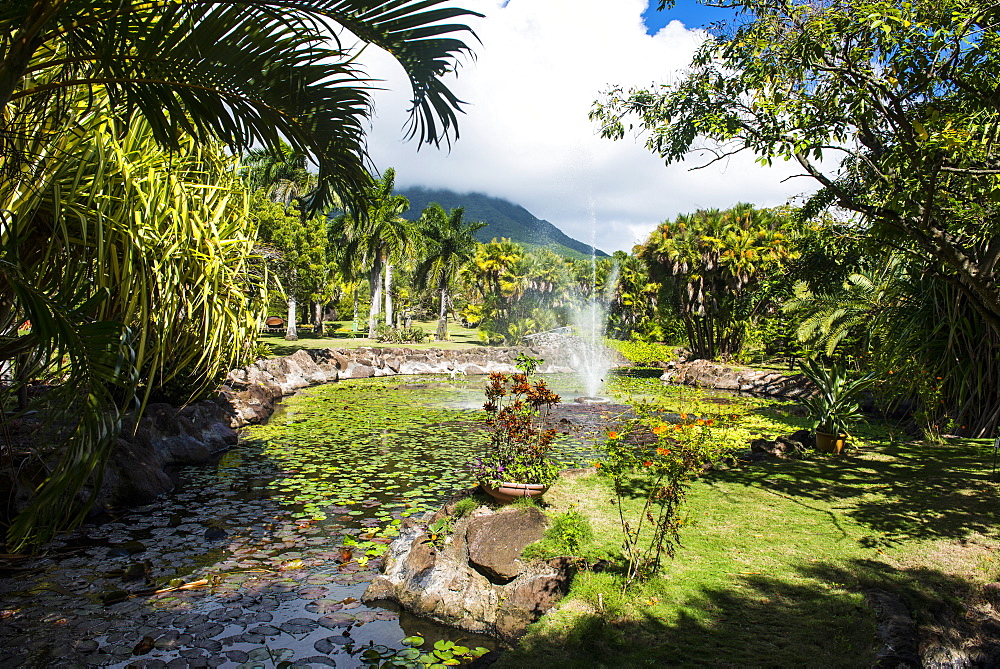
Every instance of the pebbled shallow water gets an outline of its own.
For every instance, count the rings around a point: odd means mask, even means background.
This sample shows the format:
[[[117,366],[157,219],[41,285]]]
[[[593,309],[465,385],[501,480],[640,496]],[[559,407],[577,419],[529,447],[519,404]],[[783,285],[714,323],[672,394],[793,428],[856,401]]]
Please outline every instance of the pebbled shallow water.
[[[346,382],[310,388],[287,400],[267,425],[246,429],[240,444],[212,464],[178,471],[178,490],[150,505],[88,524],[50,544],[41,558],[0,574],[0,666],[72,667],[76,666],[211,667],[363,666],[358,655],[372,643],[399,649],[401,638],[420,633],[430,642],[444,638],[472,646],[496,647],[494,640],[443,627],[401,612],[393,606],[366,606],[357,601],[380,566],[376,548],[391,540],[392,527],[406,516],[431,510],[457,490],[473,484],[462,465],[480,452],[483,379],[396,378]],[[592,458],[584,442],[564,437],[556,445],[567,467]],[[576,389],[565,379],[549,379],[554,388],[571,397]]]

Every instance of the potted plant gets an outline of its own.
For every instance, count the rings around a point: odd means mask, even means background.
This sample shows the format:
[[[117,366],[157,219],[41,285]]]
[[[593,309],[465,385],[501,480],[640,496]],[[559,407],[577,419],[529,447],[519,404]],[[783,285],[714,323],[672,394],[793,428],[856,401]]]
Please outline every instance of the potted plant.
[[[850,424],[864,419],[857,401],[858,395],[873,383],[871,375],[856,379],[850,379],[844,366],[835,364],[827,368],[815,360],[807,360],[800,363],[800,368],[803,373],[818,389],[817,393],[803,401],[809,412],[809,417],[812,421],[811,429],[815,433],[817,450],[830,453],[839,454],[845,445]]]
[[[549,456],[555,434],[555,429],[542,429],[537,425],[551,407],[560,402],[560,397],[547,388],[543,380],[531,384],[526,374],[514,374],[492,373],[487,384],[485,410],[488,415],[489,453],[471,463],[470,467],[482,490],[499,501],[508,502],[518,497],[536,497],[542,495],[558,477],[561,468]]]

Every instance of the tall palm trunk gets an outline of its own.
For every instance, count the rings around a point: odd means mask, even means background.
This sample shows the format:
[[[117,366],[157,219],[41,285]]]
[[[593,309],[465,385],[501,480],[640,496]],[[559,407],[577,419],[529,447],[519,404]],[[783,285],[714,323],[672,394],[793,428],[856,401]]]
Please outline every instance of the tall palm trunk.
[[[447,326],[447,313],[446,309],[447,301],[447,291],[446,287],[442,286],[441,291],[441,297],[437,336],[438,340],[443,341],[448,339]]]
[[[289,292],[288,299],[288,305],[285,340],[293,341],[298,339],[296,327],[297,319],[297,306],[294,294],[294,287],[296,283],[297,273],[293,268],[291,275],[288,288]]]
[[[392,326],[393,324],[393,307],[391,291],[393,274],[393,267],[391,263],[386,263],[385,270],[385,321],[387,325]]]
[[[369,338],[374,339],[376,335],[377,318],[381,304],[381,278],[382,262],[380,258],[376,258],[373,262],[370,274],[371,304],[369,314]]]
[[[352,330],[356,332],[358,328],[359,310],[359,302],[358,285],[356,284],[353,291],[353,323]]]
[[[321,301],[316,301],[313,303],[314,315],[314,334],[318,336],[324,336],[324,317],[325,306]]]

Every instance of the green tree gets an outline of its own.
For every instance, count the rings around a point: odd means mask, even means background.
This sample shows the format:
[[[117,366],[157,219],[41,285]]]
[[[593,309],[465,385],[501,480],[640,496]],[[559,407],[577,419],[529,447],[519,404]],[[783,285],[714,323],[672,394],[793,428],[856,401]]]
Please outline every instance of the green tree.
[[[690,349],[695,356],[711,358],[737,356],[742,350],[748,330],[760,317],[769,304],[767,292],[760,288],[769,277],[779,274],[783,265],[797,254],[788,238],[789,218],[770,210],[757,210],[752,205],[741,204],[729,210],[705,210],[677,217],[674,222],[666,222],[657,227],[637,255],[648,264],[653,278],[665,286],[672,287],[673,298],[685,325]]]
[[[457,137],[456,116],[460,103],[442,81],[468,47],[458,37],[469,28],[453,21],[474,13],[444,6],[444,0],[390,0],[376,4],[359,0],[260,0],[178,0],[166,3],[131,0],[11,0],[0,4],[0,200],[0,272],[0,368],[27,358],[19,367],[39,372],[57,367],[67,392],[50,394],[50,413],[74,428],[28,510],[9,530],[11,549],[47,540],[56,530],[81,518],[73,496],[93,473],[98,476],[121,427],[120,409],[136,391],[141,373],[186,374],[207,384],[223,358],[246,343],[244,328],[256,318],[254,288],[224,276],[240,263],[248,232],[230,225],[236,194],[218,185],[224,159],[212,142],[221,141],[238,153],[257,145],[279,154],[282,140],[318,164],[318,189],[310,204],[318,209],[337,191],[355,208],[370,180],[363,132],[371,111],[369,87],[356,63],[357,51],[332,38],[342,29],[393,54],[408,74],[415,94],[409,136],[434,145]],[[133,171],[120,157],[145,168],[144,154],[169,163],[157,146],[174,150],[182,167],[176,179],[163,178],[170,170]],[[105,121],[143,129],[143,151],[122,150],[123,127],[107,139]],[[128,245],[106,231],[117,226],[134,226]],[[175,334],[179,358],[163,355]],[[203,269],[185,265],[188,247]],[[9,390],[17,394],[28,378],[21,374]],[[149,355],[159,356],[163,365],[143,367]],[[163,347],[150,346],[150,338],[163,335]],[[29,335],[19,338],[17,330],[30,321]],[[139,225],[148,218],[154,233]],[[161,327],[161,317],[177,327]]]
[[[267,198],[265,189],[260,189],[253,195],[251,213],[258,227],[261,255],[266,259],[274,274],[279,278],[287,303],[287,320],[286,339],[292,340],[296,339],[297,304],[308,300],[322,307],[332,290],[330,285],[336,281],[334,261],[329,256],[326,217],[321,215],[303,218],[294,210],[287,210],[282,203]]]
[[[447,317],[448,291],[456,279],[462,267],[474,257],[477,247],[474,232],[486,226],[483,222],[464,223],[464,208],[459,207],[447,212],[438,204],[432,203],[422,212],[419,223],[426,241],[423,257],[418,263],[415,272],[419,290],[432,286],[440,292],[440,306],[437,338],[442,341],[448,338]]]
[[[447,141],[456,133],[456,112],[460,103],[441,80],[468,47],[454,35],[469,31],[467,26],[449,21],[477,14],[445,5],[445,0],[307,0],[291,3],[280,0],[180,0],[160,3],[135,0],[9,0],[0,7],[0,104],[4,134],[39,133],[34,124],[44,118],[49,132],[72,113],[66,102],[85,90],[101,86],[117,114],[146,117],[155,138],[166,147],[177,147],[183,134],[202,140],[220,139],[239,152],[260,145],[280,155],[284,141],[293,151],[308,155],[317,163],[319,188],[313,205],[322,206],[333,191],[355,197],[369,184],[363,130],[371,112],[369,87],[356,62],[357,50],[332,37],[347,29],[363,43],[375,44],[394,56],[408,74],[414,93],[409,136],[431,143]],[[23,163],[35,164],[47,154],[16,154],[6,143],[3,155],[7,177],[20,175]]]
[[[342,258],[347,259],[361,257],[363,266],[368,269],[371,300],[369,315],[369,338],[375,338],[378,316],[382,307],[382,290],[385,285],[387,322],[392,320],[391,286],[393,265],[414,249],[415,242],[419,241],[416,224],[402,217],[410,204],[405,196],[394,194],[395,170],[388,168],[365,193],[366,208],[362,214],[356,215],[345,213],[334,220],[331,234],[345,246]],[[383,270],[385,274],[385,281],[383,285]]]
[[[620,138],[632,123],[649,132],[647,146],[671,163],[702,147],[716,151],[719,158],[747,149],[767,164],[778,158],[796,161],[819,187],[806,208],[807,215],[832,204],[863,215],[874,233],[891,244],[903,244],[926,260],[928,268],[956,286],[995,331],[1000,330],[1000,287],[996,280],[1000,243],[997,203],[1000,199],[1000,143],[996,142],[1000,109],[994,85],[1000,73],[1000,9],[992,0],[850,0],[834,3],[786,2],[775,0],[737,0],[732,4],[745,21],[732,30],[716,34],[701,47],[688,74],[676,83],[656,90],[613,89],[591,110],[606,136]]]
[[[89,481],[99,491],[103,464],[114,446],[128,410],[151,397],[183,404],[220,381],[227,370],[250,355],[265,294],[244,193],[236,174],[236,161],[218,144],[200,145],[188,136],[173,153],[157,147],[149,127],[138,118],[126,125],[103,115],[99,100],[78,100],[82,113],[76,133],[67,133],[60,143],[63,158],[22,191],[5,192],[0,238],[0,361],[16,361],[19,374],[14,383],[0,388],[0,434],[8,435],[6,420],[11,398],[31,379],[57,379],[38,407],[43,410],[55,434],[69,429],[68,438],[47,440],[22,462],[7,443],[0,443],[5,471],[16,472],[22,486],[36,492],[30,504],[8,527],[8,548],[15,549],[47,541],[58,529],[81,520],[87,509],[75,503],[74,494]]]

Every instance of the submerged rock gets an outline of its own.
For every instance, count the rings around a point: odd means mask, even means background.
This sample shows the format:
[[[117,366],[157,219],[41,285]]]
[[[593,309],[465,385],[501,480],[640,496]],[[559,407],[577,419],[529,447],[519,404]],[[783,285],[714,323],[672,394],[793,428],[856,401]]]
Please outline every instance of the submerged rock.
[[[537,508],[508,508],[495,512],[482,507],[470,515],[455,522],[452,534],[445,539],[443,548],[432,544],[425,524],[407,522],[402,526],[400,536],[392,543],[384,561],[383,573],[375,578],[363,595],[363,601],[392,600],[411,612],[467,631],[490,634],[508,640],[520,637],[527,627],[553,606],[568,591],[570,558],[545,561],[520,560],[524,547],[541,538],[548,520]]]

